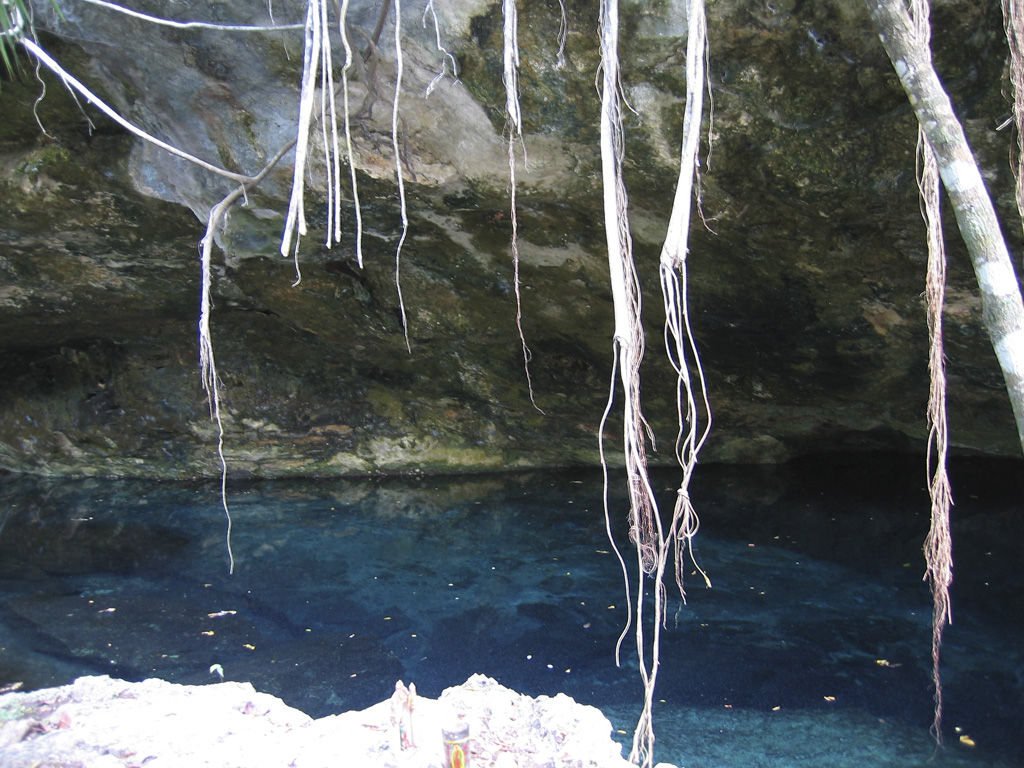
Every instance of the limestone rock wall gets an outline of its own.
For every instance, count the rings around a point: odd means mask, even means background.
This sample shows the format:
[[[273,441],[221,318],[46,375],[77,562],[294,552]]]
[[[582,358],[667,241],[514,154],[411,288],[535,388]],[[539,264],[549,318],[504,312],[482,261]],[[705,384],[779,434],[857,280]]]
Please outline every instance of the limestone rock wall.
[[[348,27],[367,60],[353,71],[351,98],[364,227],[364,267],[355,261],[351,191],[345,187],[344,242],[325,248],[324,165],[314,150],[306,209],[311,231],[299,248],[300,276],[278,250],[294,158],[288,156],[217,232],[213,339],[223,386],[227,453],[232,472],[271,475],[472,470],[594,462],[610,369],[611,297],[604,258],[597,131],[597,3],[568,1],[565,61],[558,60],[558,4],[520,2],[525,157],[517,169],[523,316],[537,406],[530,403],[515,320],[499,4],[478,0],[434,1],[443,42],[458,64],[458,75],[428,87],[443,65],[429,14],[404,2],[400,151],[411,223],[399,270],[412,351],[406,351],[395,279],[400,219],[390,135],[395,55],[391,22],[371,46],[379,4],[355,2]],[[705,460],[771,462],[822,450],[923,447],[927,382],[923,304],[925,247],[914,179],[915,121],[859,1],[732,0],[709,4],[710,156],[703,159],[702,225],[692,233],[690,287],[694,328],[703,353],[716,422]],[[34,115],[41,87],[28,67],[0,92],[0,467],[31,472],[175,477],[216,472],[215,435],[197,373],[198,243],[210,208],[233,184],[132,138],[87,107],[84,114],[51,76]],[[233,172],[254,173],[293,137],[302,62],[302,30],[249,33],[163,27],[76,0],[61,0],[63,19],[38,2],[40,40],[61,62],[143,128]],[[662,447],[674,439],[673,380],[663,360],[656,267],[674,185],[684,93],[685,11],[677,1],[624,4],[621,48],[627,115],[627,170],[635,247],[649,311],[646,410]],[[950,1],[934,8],[936,57],[1005,222],[1011,251],[1021,252],[1007,156],[1011,135],[995,130],[1010,109],[1001,94],[1005,53],[998,6]],[[983,327],[973,276],[950,217],[950,290],[946,313],[953,444],[965,449],[1005,455],[1020,450],[998,368]],[[267,5],[143,0],[131,6],[142,12],[218,23],[269,24]],[[272,4],[275,23],[301,22],[305,5],[294,0]]]

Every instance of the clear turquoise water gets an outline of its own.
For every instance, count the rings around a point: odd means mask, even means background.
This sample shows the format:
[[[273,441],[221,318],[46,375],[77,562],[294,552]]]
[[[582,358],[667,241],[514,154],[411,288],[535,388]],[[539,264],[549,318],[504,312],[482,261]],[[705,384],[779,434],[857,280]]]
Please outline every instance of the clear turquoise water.
[[[479,671],[531,696],[562,691],[605,712],[618,730],[631,734],[641,698],[631,640],[617,668],[614,646],[626,618],[621,573],[605,534],[599,475],[591,472],[538,472],[478,477],[237,483],[229,491],[235,573],[229,576],[224,521],[215,485],[4,478],[0,487],[0,683],[17,680],[32,688],[66,683],[78,675],[103,673],[134,679],[156,676],[182,683],[206,684],[211,664],[220,664],[229,679],[246,680],[315,716],[367,706],[388,697],[397,679],[412,680],[429,697]],[[663,642],[657,714],[657,758],[683,766],[1024,766],[1024,610],[1019,548],[1024,528],[1018,505],[1024,485],[1020,462],[961,462],[954,468],[956,567],[954,618],[944,649],[946,747],[936,755],[930,736],[930,596],[921,580],[927,507],[920,461],[886,457],[838,457],[779,468],[702,466],[693,494],[703,521],[696,554],[714,584],[709,591],[690,577],[687,606],[674,599]],[[617,493],[611,501],[617,529],[623,529],[624,503]],[[656,476],[667,498],[674,493],[675,474]]]

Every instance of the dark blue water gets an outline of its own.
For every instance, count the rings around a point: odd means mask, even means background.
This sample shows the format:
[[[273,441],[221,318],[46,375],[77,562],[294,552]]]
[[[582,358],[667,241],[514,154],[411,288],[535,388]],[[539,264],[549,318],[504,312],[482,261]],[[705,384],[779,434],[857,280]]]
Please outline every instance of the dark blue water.
[[[0,497],[0,683],[22,681],[27,689],[63,684],[82,674],[109,674],[129,679],[157,677],[189,684],[211,683],[210,666],[219,663],[228,679],[244,680],[315,716],[364,707],[386,698],[401,678],[431,697],[479,672],[530,695],[565,693],[604,710],[619,731],[632,733],[642,694],[629,639],[619,668],[613,650],[626,617],[621,573],[605,534],[599,473],[535,472],[477,477],[245,483],[230,486],[235,574],[230,576],[217,485],[3,478]],[[954,466],[955,612],[944,649],[946,747],[931,762],[930,611],[921,547],[929,520],[921,461],[886,456],[832,458],[781,467],[701,467],[692,493],[703,521],[696,553],[714,588],[689,575],[688,605],[673,599],[663,643],[656,726],[658,759],[693,768],[731,766],[1024,766],[1024,579],[1019,551],[1024,532],[1020,503],[1024,486],[1020,462],[961,462]],[[674,496],[675,473],[655,477],[667,500]],[[616,491],[612,506],[622,535],[625,502]]]

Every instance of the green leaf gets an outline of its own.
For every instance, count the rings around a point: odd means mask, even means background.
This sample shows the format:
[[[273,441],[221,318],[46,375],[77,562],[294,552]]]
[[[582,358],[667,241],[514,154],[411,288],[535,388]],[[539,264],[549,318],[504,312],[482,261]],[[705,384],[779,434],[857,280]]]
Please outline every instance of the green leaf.
[[[30,28],[31,17],[24,0],[0,0],[0,54],[5,72],[10,76],[14,75],[18,68],[19,64],[17,56],[17,44]],[[50,0],[52,7],[63,19],[63,14],[58,4],[58,0]]]
[[[17,66],[16,51],[16,43],[22,37],[24,28],[28,15],[23,0],[0,0],[0,56],[3,60],[4,68],[9,75],[13,75]]]

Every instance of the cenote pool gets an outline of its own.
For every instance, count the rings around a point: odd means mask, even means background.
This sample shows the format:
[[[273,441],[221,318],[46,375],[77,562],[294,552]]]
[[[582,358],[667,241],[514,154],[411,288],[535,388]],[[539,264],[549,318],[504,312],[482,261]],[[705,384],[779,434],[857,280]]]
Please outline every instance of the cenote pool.
[[[240,482],[229,485],[235,572],[229,575],[219,484],[49,480],[8,476],[0,479],[0,684],[20,680],[27,689],[63,684],[85,673],[209,684],[211,664],[220,664],[227,679],[244,680],[315,716],[362,708],[389,697],[398,678],[431,697],[479,672],[528,695],[565,693],[602,709],[618,730],[631,734],[642,698],[639,679],[629,653],[616,668],[613,649],[626,617],[621,572],[605,535],[599,472],[561,471],[465,477]],[[930,736],[930,595],[921,579],[928,508],[922,460],[889,456],[836,456],[779,467],[699,467],[693,493],[703,523],[695,550],[714,587],[691,577],[686,606],[675,600],[664,638],[656,715],[657,759],[689,768],[948,766],[1024,766],[1024,571],[1022,564],[1024,475],[1020,461],[961,460],[953,466],[955,555],[954,624],[947,631],[944,652],[946,746],[936,754]],[[612,506],[624,541],[624,501],[613,479]],[[657,472],[657,484],[671,500],[677,474]]]

